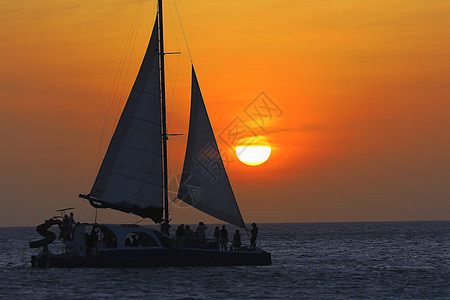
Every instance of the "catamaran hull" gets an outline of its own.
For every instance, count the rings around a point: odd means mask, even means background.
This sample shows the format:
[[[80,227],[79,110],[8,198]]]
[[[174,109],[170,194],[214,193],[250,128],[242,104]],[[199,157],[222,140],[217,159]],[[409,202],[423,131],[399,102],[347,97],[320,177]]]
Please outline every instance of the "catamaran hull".
[[[251,251],[224,251],[200,249],[171,249],[158,248],[154,249],[130,250],[114,250],[102,252],[97,256],[87,256],[83,257],[60,254],[52,254],[32,256],[32,267],[47,268],[57,267],[64,268],[138,268],[161,267],[181,267],[216,266],[238,266],[267,265],[271,265],[271,254],[264,251],[257,252]]]

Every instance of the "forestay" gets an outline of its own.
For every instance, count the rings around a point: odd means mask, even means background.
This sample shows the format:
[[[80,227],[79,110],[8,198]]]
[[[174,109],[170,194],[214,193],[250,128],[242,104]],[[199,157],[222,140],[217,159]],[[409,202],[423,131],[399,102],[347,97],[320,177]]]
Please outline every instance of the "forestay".
[[[245,229],[245,225],[241,215],[223,163],[209,119],[196,76],[194,68],[192,69],[191,106],[188,139],[182,175],[178,192],[178,198],[190,205],[214,217]]]

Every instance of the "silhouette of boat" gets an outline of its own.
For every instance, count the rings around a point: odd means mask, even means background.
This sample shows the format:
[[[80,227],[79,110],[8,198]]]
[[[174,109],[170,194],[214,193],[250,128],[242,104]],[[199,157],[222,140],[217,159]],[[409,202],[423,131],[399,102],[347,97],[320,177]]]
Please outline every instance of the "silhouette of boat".
[[[262,265],[271,264],[271,254],[257,247],[235,251],[220,250],[217,242],[200,238],[188,240],[181,246],[175,244],[174,239],[169,236],[169,201],[167,159],[167,145],[168,135],[166,127],[165,78],[162,0],[158,0],[158,12],[145,56],[92,188],[89,194],[80,194],[81,198],[87,199],[94,208],[109,208],[151,219],[156,223],[161,225],[161,231],[146,227],[135,225],[89,224],[76,224],[68,235],[66,231],[61,234],[65,246],[63,252],[58,254],[50,253],[47,245],[56,239],[56,235],[47,229],[56,224],[64,231],[68,225],[61,220],[53,218],[38,226],[37,231],[44,236],[42,240],[30,243],[30,248],[44,247],[40,254],[32,256],[32,267],[134,267],[211,266]],[[192,68],[191,105],[188,138],[183,169],[177,197],[182,201],[215,218],[246,229],[223,163],[208,116],[193,65]]]

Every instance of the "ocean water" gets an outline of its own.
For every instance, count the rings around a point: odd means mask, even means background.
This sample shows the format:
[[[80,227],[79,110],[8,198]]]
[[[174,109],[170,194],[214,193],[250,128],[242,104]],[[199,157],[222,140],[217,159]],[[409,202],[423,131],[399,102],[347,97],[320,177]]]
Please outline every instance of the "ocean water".
[[[28,242],[41,238],[32,228],[0,228],[0,299],[46,299],[52,297],[62,297],[69,299],[229,299],[450,299],[450,221],[438,222],[402,222],[259,224],[260,231],[259,246],[272,253],[273,264],[269,266],[135,269],[31,269],[29,257],[38,251],[28,248]],[[208,227],[211,236],[213,226]],[[229,225],[229,233],[235,230]],[[55,244],[53,250],[61,246]]]

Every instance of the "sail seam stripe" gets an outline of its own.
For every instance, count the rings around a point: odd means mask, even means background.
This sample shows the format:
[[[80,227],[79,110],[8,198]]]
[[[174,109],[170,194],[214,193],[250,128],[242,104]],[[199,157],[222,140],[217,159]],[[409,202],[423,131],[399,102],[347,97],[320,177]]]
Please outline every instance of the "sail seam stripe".
[[[148,123],[159,125],[159,123],[154,121],[140,118],[132,118],[132,120],[136,120]],[[138,127],[134,127],[132,128],[136,128]]]
[[[152,154],[156,156],[161,156],[162,158],[162,154],[160,154],[157,152],[155,152],[140,148],[131,146],[125,144],[115,143],[111,143],[122,147],[131,149],[139,151],[146,153],[148,153]]]
[[[153,133],[153,134],[158,136],[160,135],[159,132],[154,132],[156,131],[151,128],[142,127],[136,126],[130,126],[129,128],[134,130],[137,131],[143,132],[146,133]]]
[[[126,175],[118,172],[105,170],[103,171],[119,176],[124,177],[129,179],[138,181],[145,184],[149,184],[160,187],[162,185],[155,183],[148,181],[147,181],[144,179],[142,179]],[[157,174],[156,174],[154,175],[159,175]]]
[[[116,166],[119,166],[123,168],[132,170],[141,172],[146,174],[147,177],[148,174],[148,170],[143,168],[133,167],[131,167],[128,165],[116,163]]]
[[[140,91],[138,90],[137,92],[148,95],[156,97],[160,97],[154,93],[143,91],[145,90]]]
[[[159,66],[157,65],[152,64],[154,63],[148,63],[144,61],[142,65],[143,66],[150,70],[151,71],[152,69],[156,69],[159,70]],[[154,54],[157,55],[157,51],[156,50]]]

